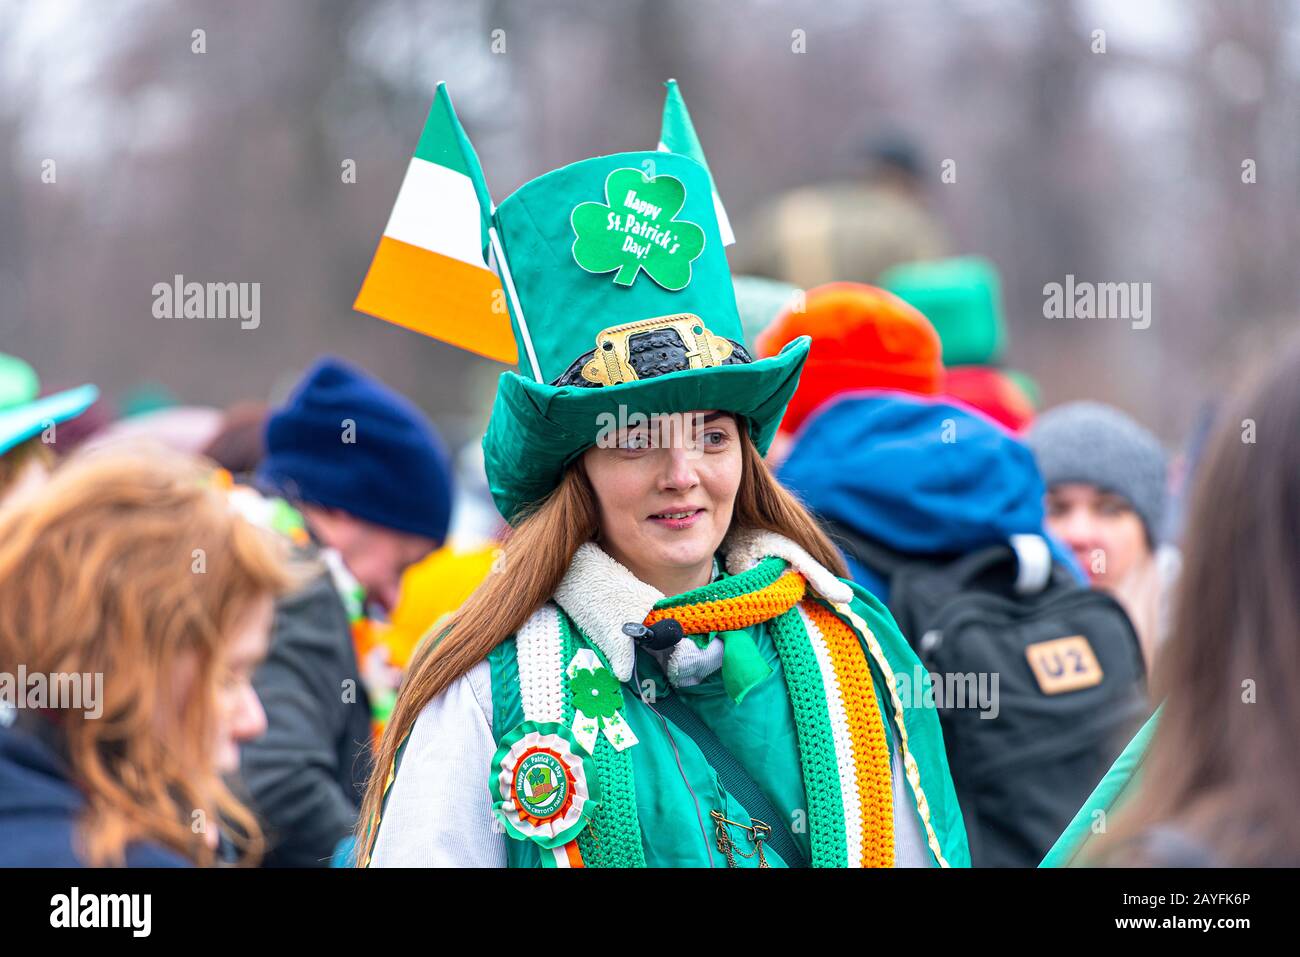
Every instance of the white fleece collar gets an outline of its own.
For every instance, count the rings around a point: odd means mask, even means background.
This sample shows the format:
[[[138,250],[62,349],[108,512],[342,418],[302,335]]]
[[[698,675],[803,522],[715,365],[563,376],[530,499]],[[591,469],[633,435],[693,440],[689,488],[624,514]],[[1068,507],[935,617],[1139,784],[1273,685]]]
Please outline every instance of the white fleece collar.
[[[665,597],[658,589],[644,583],[592,541],[580,546],[553,597],[585,635],[601,650],[619,681],[630,680],[635,657],[635,642],[621,630],[624,623],[643,621],[657,601]],[[804,548],[777,533],[761,530],[738,530],[727,537],[722,546],[728,572],[734,576],[755,566],[765,557],[781,557],[803,574],[811,588],[833,603],[851,601],[851,588],[814,560]],[[694,683],[702,678],[701,667],[716,670],[722,657],[716,650],[699,649],[693,641],[683,641],[672,651],[666,671],[671,682]]]
[[[642,622],[663,595],[659,590],[643,582],[593,542],[586,542],[578,548],[564,577],[555,592],[554,599],[581,630],[602,651],[619,681],[630,680],[635,656],[633,639],[622,633],[622,624],[629,622]]]
[[[767,557],[781,557],[803,575],[812,589],[833,604],[852,601],[851,587],[813,559],[807,551],[795,542],[775,532],[758,529],[741,529],[733,532],[723,542],[722,549],[725,555],[728,573],[735,575],[754,567]]]

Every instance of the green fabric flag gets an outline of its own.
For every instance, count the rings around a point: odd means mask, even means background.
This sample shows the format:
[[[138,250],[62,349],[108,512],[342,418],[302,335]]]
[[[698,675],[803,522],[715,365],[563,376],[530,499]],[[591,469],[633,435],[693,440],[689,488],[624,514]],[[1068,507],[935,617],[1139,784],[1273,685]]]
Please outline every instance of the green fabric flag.
[[[489,245],[488,232],[493,205],[476,151],[465,132],[452,104],[444,82],[438,82],[435,98],[415,151],[415,157],[459,173],[470,181],[478,202],[482,256],[485,263],[489,261],[488,250]]]
[[[663,112],[659,150],[684,155],[696,161],[708,171],[715,213],[720,234],[724,247],[735,243],[735,238],[703,151],[686,106],[675,79],[666,81],[667,92]]]
[[[1067,867],[1076,859],[1093,834],[1092,827],[1095,812],[1099,810],[1110,816],[1131,793],[1139,778],[1139,773],[1156,729],[1161,708],[1157,709],[1122,752],[1041,862],[1039,867]]]

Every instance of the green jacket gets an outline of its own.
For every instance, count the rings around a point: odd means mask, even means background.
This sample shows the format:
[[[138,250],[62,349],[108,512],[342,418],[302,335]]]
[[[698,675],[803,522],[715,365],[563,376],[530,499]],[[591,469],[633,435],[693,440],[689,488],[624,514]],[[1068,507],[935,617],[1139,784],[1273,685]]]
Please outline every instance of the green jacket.
[[[711,810],[736,823],[731,834],[741,851],[753,851],[743,828],[751,823],[750,813],[727,792],[694,740],[657,713],[655,704],[675,694],[718,736],[784,819],[803,858],[820,864],[846,863],[845,826],[834,818],[851,813],[837,787],[830,799],[820,787],[809,802],[810,749],[801,748],[787,672],[769,621],[742,629],[771,672],[736,701],[728,691],[723,667],[675,682],[668,679],[662,659],[637,646],[630,674],[620,682],[622,717],[638,742],[620,753],[603,734],[595,740],[596,769],[602,805],[578,840],[585,866],[726,867],[728,862],[718,847]],[[928,829],[903,768],[895,708],[879,665],[867,653],[876,692],[872,706],[885,729],[893,763],[896,790],[895,837],[900,863],[910,836],[913,863],[939,864],[936,845],[949,866],[969,866],[969,854],[962,820],[948,769],[936,710],[919,688],[914,696],[900,683],[903,720],[929,820]],[[531,719],[521,694],[520,636],[513,636],[490,654],[493,735],[499,746],[511,731]],[[849,607],[868,626],[893,674],[912,677],[919,662],[884,607],[862,587],[837,579],[850,596]],[[564,609],[551,604],[538,615],[552,617],[565,645],[548,667],[561,667],[581,648],[592,649],[606,669],[619,669]],[[507,851],[510,866],[540,866],[552,852],[530,840],[508,840]],[[734,866],[758,866],[758,856],[733,855]],[[785,864],[769,846],[763,855],[772,867]],[[561,723],[573,722],[573,706],[566,704]],[[497,766],[488,773],[490,787],[496,783]]]
[[[835,577],[786,539],[765,532],[730,536],[721,551],[734,578],[711,583],[745,594],[756,576],[794,566],[808,583],[805,601],[784,614],[737,630],[691,636],[666,653],[651,654],[622,634],[622,623],[644,620],[653,607],[678,604],[642,582],[593,544],[581,546],[552,601],[425,707],[399,752],[376,832],[370,866],[573,866],[689,866],[758,867],[750,813],[726,788],[693,739],[658,714],[656,706],[674,695],[709,727],[753,779],[802,857],[816,866],[857,866],[883,845],[869,829],[892,809],[895,866],[969,866],[969,852],[932,698],[906,681],[924,672],[885,608],[865,590]],[[826,670],[830,641],[813,618],[832,615],[849,624],[866,652],[852,681]],[[852,720],[876,739],[865,766],[846,742],[847,702],[855,703]],[[887,781],[856,777],[859,766],[878,771],[885,746],[892,766]],[[768,842],[762,855],[771,867],[786,864]],[[732,844],[730,856],[717,846],[720,830]],[[862,811],[863,798],[882,802],[875,811]],[[887,674],[899,679],[890,693]]]

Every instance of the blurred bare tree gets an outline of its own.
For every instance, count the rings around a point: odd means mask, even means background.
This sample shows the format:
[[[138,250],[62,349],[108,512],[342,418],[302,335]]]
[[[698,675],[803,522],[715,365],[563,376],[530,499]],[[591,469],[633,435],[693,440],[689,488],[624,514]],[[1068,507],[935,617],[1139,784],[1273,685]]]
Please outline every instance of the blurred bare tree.
[[[547,169],[597,153],[655,146],[664,78],[680,79],[740,239],[751,210],[779,190],[851,172],[855,145],[884,126],[910,132],[934,172],[930,200],[949,225],[959,251],[986,253],[1004,270],[1012,363],[1039,377],[1049,403],[1088,394],[1125,406],[1172,438],[1189,422],[1196,404],[1296,323],[1300,283],[1293,265],[1300,223],[1300,14],[1289,0],[1124,3],[1120,0],[913,0],[905,2],[660,0],[522,2],[438,0],[124,0],[120,3],[0,1],[0,348],[30,358],[52,386],[93,379],[114,396],[141,380],[157,380],[190,401],[222,404],[278,391],[321,352],[334,352],[373,370],[429,408],[456,442],[480,429],[496,366],[349,311],[439,79],[446,79],[482,159],[495,199]],[[1043,285],[1072,274],[1081,280],[1152,282],[1155,322],[1145,331],[1121,321],[1042,319]],[[179,273],[189,280],[262,283],[262,325],[153,318],[151,288]],[[957,182],[940,183],[940,162],[955,160]],[[343,182],[343,161],[355,160],[356,183]],[[1253,160],[1258,181],[1243,183],[1244,161]],[[194,52],[194,31],[202,29],[206,52]],[[55,182],[43,181],[46,160],[54,160]]]

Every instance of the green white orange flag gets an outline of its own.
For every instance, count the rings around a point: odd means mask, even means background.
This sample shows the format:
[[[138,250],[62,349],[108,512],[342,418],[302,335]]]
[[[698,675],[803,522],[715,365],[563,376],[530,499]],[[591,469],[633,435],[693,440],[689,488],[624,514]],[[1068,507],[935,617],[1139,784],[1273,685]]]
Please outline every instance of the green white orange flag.
[[[667,92],[664,106],[660,139],[658,150],[685,155],[702,165],[709,174],[716,217],[724,247],[733,244],[736,240],[722,203],[686,106],[679,90],[676,80],[671,79],[666,82]]]
[[[426,123],[354,308],[368,314],[493,359],[514,364],[518,358],[511,322],[497,273],[489,267],[487,257],[492,206],[477,157],[455,113],[444,84],[440,83]]]

